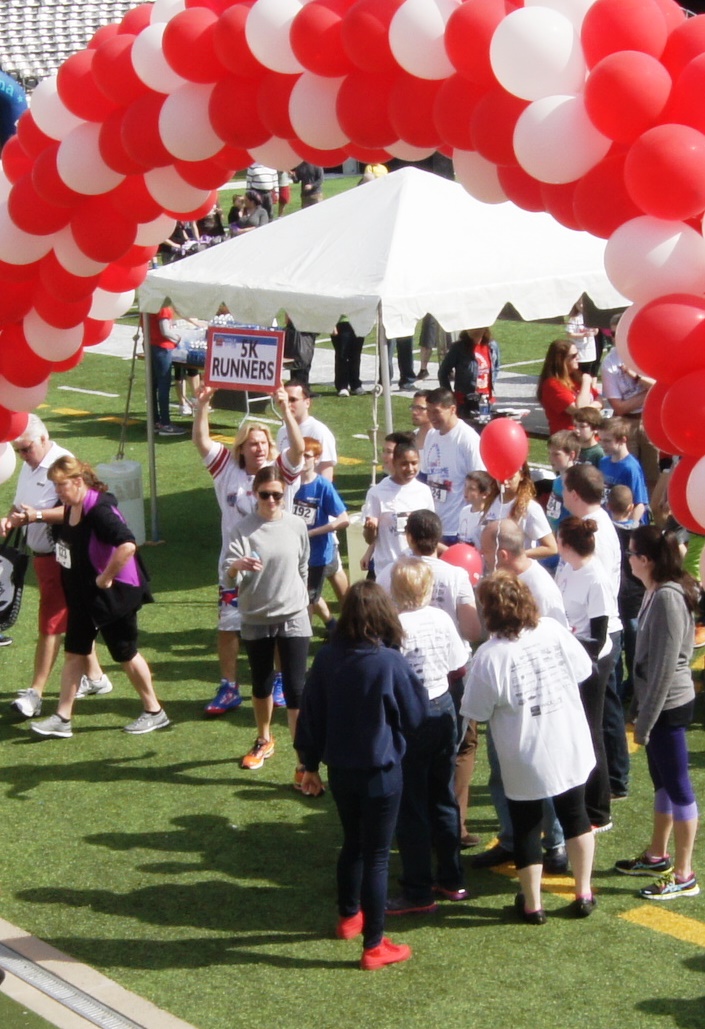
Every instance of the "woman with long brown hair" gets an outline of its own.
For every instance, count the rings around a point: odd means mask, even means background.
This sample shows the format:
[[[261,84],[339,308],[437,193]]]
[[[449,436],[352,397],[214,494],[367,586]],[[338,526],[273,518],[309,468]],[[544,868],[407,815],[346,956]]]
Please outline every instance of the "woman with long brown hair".
[[[531,559],[542,559],[551,557],[557,553],[556,541],[543,509],[536,499],[536,491],[528,465],[525,463],[514,475],[503,481],[493,479],[484,500],[482,514],[472,533],[471,541],[479,550],[481,543],[481,537],[484,527],[491,522],[510,519],[518,524],[524,533],[526,554]]]
[[[573,428],[573,415],[579,408],[590,406],[598,408],[602,406],[592,386],[592,378],[590,374],[580,372],[578,351],[574,341],[560,339],[552,342],[549,347],[538,380],[536,396],[545,411],[548,422],[550,436],[561,430]]]

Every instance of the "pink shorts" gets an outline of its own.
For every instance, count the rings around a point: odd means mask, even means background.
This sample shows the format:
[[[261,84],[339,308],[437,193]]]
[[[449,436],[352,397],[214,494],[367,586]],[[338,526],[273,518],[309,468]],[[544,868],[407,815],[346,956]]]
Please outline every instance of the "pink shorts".
[[[61,578],[61,569],[53,554],[43,555],[34,555],[34,568],[38,581],[40,597],[39,601],[38,622],[39,632],[44,635],[60,635],[66,633],[68,613]]]

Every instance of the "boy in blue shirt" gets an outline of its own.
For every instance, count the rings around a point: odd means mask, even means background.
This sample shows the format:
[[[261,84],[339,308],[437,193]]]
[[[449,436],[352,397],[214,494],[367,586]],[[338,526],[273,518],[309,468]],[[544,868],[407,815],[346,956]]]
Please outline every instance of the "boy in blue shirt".
[[[598,464],[605,481],[605,498],[603,506],[607,506],[609,492],[614,485],[627,485],[632,493],[634,507],[631,517],[635,523],[646,522],[649,502],[648,492],[643,471],[638,459],[628,452],[628,442],[632,429],[632,424],[629,419],[616,416],[605,421],[601,434],[601,442],[606,455]]]

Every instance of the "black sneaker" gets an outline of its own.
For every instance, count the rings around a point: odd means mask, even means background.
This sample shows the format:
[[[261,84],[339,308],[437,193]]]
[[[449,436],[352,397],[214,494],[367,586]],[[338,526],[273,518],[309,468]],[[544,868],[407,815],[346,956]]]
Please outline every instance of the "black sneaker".
[[[472,857],[470,864],[474,868],[488,868],[497,866],[514,860],[514,856],[513,852],[506,849],[500,844],[495,844],[494,846]]]
[[[543,871],[548,874],[559,875],[565,875],[568,871],[568,861],[567,852],[565,846],[559,846],[545,852],[543,858]]]
[[[412,901],[402,895],[397,897],[388,899],[386,905],[386,914],[394,916],[399,915],[424,914],[428,914],[436,912],[438,908],[438,904],[433,900],[425,903]]]
[[[12,644],[13,640],[9,637],[0,633],[0,647],[8,646]]]
[[[527,924],[536,925],[541,925],[546,924],[547,918],[545,911],[542,908],[532,912],[525,911],[525,899],[523,893],[520,893],[515,896],[514,907],[516,912]]]
[[[617,861],[614,867],[617,872],[627,875],[647,877],[652,877],[659,874],[663,875],[672,871],[673,866],[670,856],[666,855],[655,859],[649,858],[646,851],[634,859]]]
[[[158,436],[180,436],[186,434],[186,430],[179,427],[173,424],[166,425],[162,425],[158,430]]]
[[[590,916],[597,906],[597,899],[592,895],[591,897],[581,897],[574,900],[570,906],[570,910],[574,917],[579,918],[585,918]]]

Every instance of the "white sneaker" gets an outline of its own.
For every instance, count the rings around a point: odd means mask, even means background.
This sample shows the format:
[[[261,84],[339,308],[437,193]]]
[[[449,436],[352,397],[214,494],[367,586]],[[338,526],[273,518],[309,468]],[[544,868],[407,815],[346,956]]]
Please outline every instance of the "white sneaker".
[[[25,718],[29,719],[40,715],[42,706],[42,696],[33,688],[19,690],[15,700],[11,702],[11,709],[22,715]]]
[[[104,673],[99,680],[90,680],[86,675],[82,676],[76,695],[76,699],[81,699],[90,695],[100,695],[110,693],[113,689],[113,685],[107,676]]]
[[[339,390],[337,394],[338,397],[343,397],[343,398],[351,396],[350,395],[350,393],[348,389],[344,388],[340,390]]]
[[[41,721],[32,723],[30,727],[33,731],[40,735],[45,737],[64,738],[71,738],[73,734],[70,720],[65,721],[55,714]]]
[[[186,403],[187,404],[181,404],[179,408],[179,414],[183,416],[193,416],[193,410],[190,404]]]

